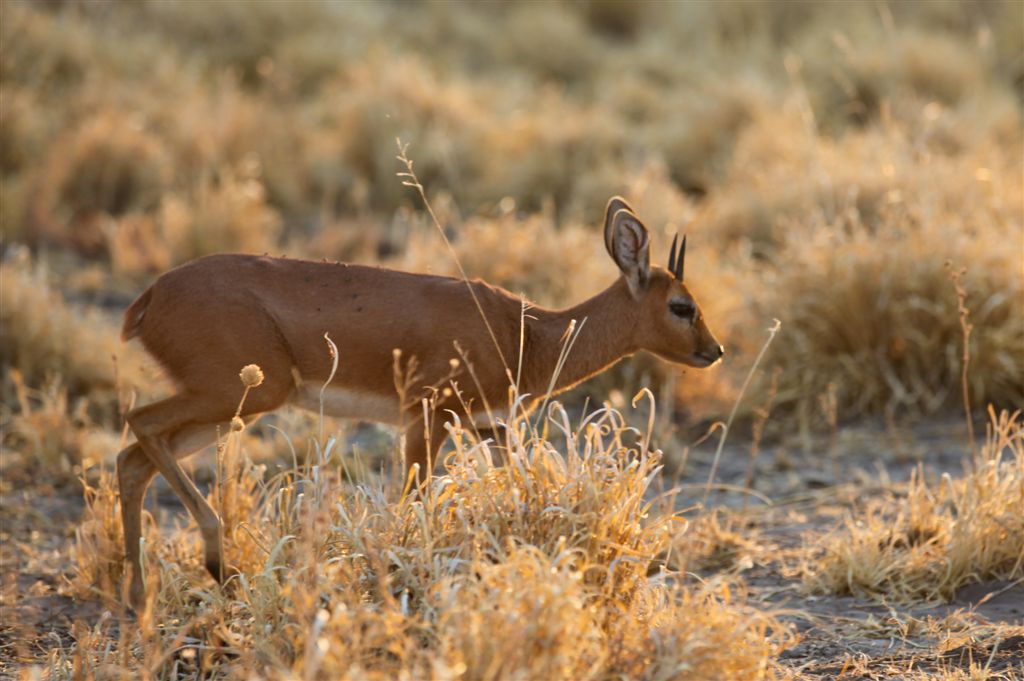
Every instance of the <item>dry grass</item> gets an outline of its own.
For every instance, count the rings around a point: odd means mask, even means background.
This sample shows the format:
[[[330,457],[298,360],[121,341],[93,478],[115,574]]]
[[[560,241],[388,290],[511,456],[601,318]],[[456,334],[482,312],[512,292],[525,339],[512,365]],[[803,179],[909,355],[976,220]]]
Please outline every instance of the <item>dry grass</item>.
[[[767,320],[781,318],[793,351],[774,354],[780,374],[778,419],[796,414],[803,429],[821,424],[816,405],[834,385],[841,419],[883,412],[913,416],[950,407],[951,333],[942,265],[947,257],[967,267],[971,306],[991,331],[976,339],[973,393],[978,407],[1020,403],[1024,319],[1012,302],[1023,286],[1016,247],[1024,242],[1021,218],[1020,113],[1011,83],[1020,75],[1019,38],[1006,31],[1013,4],[934,3],[914,10],[853,3],[841,8],[798,3],[709,6],[688,2],[638,9],[607,2],[527,9],[497,6],[462,13],[443,6],[374,8],[309,2],[285,13],[272,2],[253,8],[227,1],[202,12],[150,3],[129,7],[85,3],[50,11],[20,3],[5,3],[1,155],[4,235],[41,246],[58,245],[95,258],[139,287],[153,274],[201,254],[225,250],[380,259],[398,266],[446,271],[449,259],[437,240],[405,210],[409,197],[395,177],[394,138],[410,141],[421,181],[439,205],[470,273],[551,304],[574,302],[610,279],[591,227],[610,192],[626,192],[656,232],[655,255],[677,228],[693,235],[692,279],[734,360],[712,378],[691,377],[676,389],[681,408],[696,418],[714,418],[729,408]],[[640,360],[617,376],[658,386],[668,383],[664,367]],[[831,314],[830,309],[870,311],[870,324]],[[495,20],[513,27],[496,38],[486,27]],[[343,27],[350,40],[331,39],[331,27]]]
[[[848,518],[843,529],[810,547],[804,570],[806,583],[811,589],[853,594],[892,602],[947,601],[965,584],[989,580],[1019,580],[1024,577],[1024,507],[1024,433],[1020,412],[991,414],[985,447],[960,480],[944,474],[938,482],[929,484],[919,475],[911,479],[906,498],[894,504],[875,506]]]
[[[85,471],[106,460],[118,446],[119,439],[116,434],[95,423],[88,413],[86,400],[80,398],[70,402],[66,387],[56,378],[52,378],[39,390],[29,388],[20,372],[12,369],[9,375],[15,399],[9,407],[6,403],[0,411],[0,428],[5,456],[0,465],[0,474],[6,484],[24,483],[41,474],[51,481],[65,483],[72,481]]]
[[[773,317],[783,323],[757,383],[740,404],[735,440],[753,419],[762,446],[867,419],[923,418],[957,409],[966,368],[971,411],[1024,405],[1024,167],[1020,164],[1024,40],[1016,2],[818,3],[800,1],[639,3],[602,0],[547,4],[253,2],[9,2],[0,3],[0,357],[3,368],[3,491],[65,488],[83,474],[89,510],[77,536],[72,590],[79,603],[99,598],[118,614],[121,541],[115,483],[92,466],[118,451],[121,413],[137,391],[148,401],[158,384],[116,339],[117,313],[156,273],[208,252],[234,250],[359,261],[452,274],[450,254],[396,177],[395,137],[409,143],[419,177],[466,272],[553,307],[578,302],[617,276],[595,228],[609,193],[624,193],[652,229],[652,259],[662,264],[673,233],[688,232],[687,279],[728,352],[726,364],[710,372],[684,372],[648,357],[635,357],[564,399],[575,415],[585,399],[625,410],[628,395],[649,387],[662,405],[654,434],[671,466],[692,436],[728,414]],[[291,421],[288,437],[233,436],[221,452],[212,498],[226,520],[228,553],[244,576],[223,592],[212,586],[200,565],[195,527],[146,534],[152,608],[137,620],[102,617],[74,625],[75,645],[52,646],[46,673],[56,676],[237,676],[353,678],[752,678],[773,673],[785,633],[770,616],[757,614],[719,574],[756,569],[770,551],[743,514],[701,512],[686,525],[647,503],[661,477],[656,456],[631,451],[620,417],[604,411],[605,439],[585,429],[549,439],[518,431],[513,466],[494,468],[487,448],[463,434],[446,472],[422,498],[406,496],[376,469],[389,445],[351,456],[339,443],[311,442],[298,466],[276,467],[303,432]],[[1020,501],[1020,420],[999,421],[985,454],[961,480],[913,481],[902,504],[868,509],[841,534],[808,547],[808,583],[890,601],[943,600],[968,579],[1021,575],[1002,549],[1019,549],[1019,527],[996,504]],[[961,268],[974,330],[965,353],[946,260]],[[712,574],[702,587],[654,572],[677,565]],[[949,667],[948,678],[988,678],[982,659],[976,668]]]
[[[138,350],[120,345],[115,320],[96,309],[67,303],[60,289],[51,281],[49,268],[34,261],[25,248],[8,249],[0,270],[0,348],[5,368],[18,371],[26,385],[34,387],[58,381],[78,405],[77,398],[88,396],[91,415],[106,424],[119,421],[119,402],[130,389],[150,384],[154,379],[146,377],[144,363]],[[9,395],[15,403],[14,382],[4,379],[5,404]]]
[[[773,657],[788,640],[785,626],[747,606],[729,584],[713,580],[701,586],[683,586],[671,573],[657,574],[653,566],[686,524],[670,514],[654,513],[644,497],[659,468],[659,454],[625,447],[621,442],[632,437],[616,411],[601,411],[571,432],[564,454],[531,433],[525,420],[515,428],[508,467],[493,468],[490,449],[459,429],[443,476],[434,479],[421,495],[401,494],[399,488],[344,485],[342,468],[322,459],[268,478],[237,450],[237,435],[222,447],[225,475],[210,497],[224,515],[228,561],[242,572],[224,591],[211,585],[200,564],[193,525],[149,547],[150,605],[137,634],[120,643],[119,660],[108,652],[113,630],[79,642],[88,649],[54,651],[48,669],[58,679],[72,674],[73,660],[83,660],[91,674],[141,668],[164,677],[201,665],[206,675],[257,674],[272,678],[449,678],[453,679],[614,678],[765,678],[774,675]],[[120,534],[111,477],[105,476],[87,492],[88,510],[77,542],[78,590],[99,589],[115,602]],[[568,429],[568,417],[557,408],[553,413],[560,427]]]

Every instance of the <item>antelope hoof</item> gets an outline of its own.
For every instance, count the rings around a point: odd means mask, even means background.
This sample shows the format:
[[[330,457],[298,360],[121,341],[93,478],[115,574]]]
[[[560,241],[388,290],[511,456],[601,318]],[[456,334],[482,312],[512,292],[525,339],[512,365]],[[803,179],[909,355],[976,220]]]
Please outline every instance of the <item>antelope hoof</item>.
[[[232,566],[224,565],[217,559],[208,559],[205,564],[207,570],[218,583],[223,584],[233,577],[240,575],[238,570]]]

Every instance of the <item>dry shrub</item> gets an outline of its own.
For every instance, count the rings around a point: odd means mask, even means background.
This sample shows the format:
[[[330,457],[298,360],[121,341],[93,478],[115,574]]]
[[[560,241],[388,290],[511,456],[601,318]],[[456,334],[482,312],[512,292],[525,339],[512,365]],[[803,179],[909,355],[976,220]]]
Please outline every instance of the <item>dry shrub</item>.
[[[81,522],[75,531],[75,540],[72,546],[72,557],[74,565],[74,574],[71,585],[72,590],[77,596],[85,598],[99,594],[120,602],[121,584],[124,573],[124,542],[116,473],[104,465],[99,470],[98,476],[93,484],[83,478],[84,494],[86,508]],[[147,547],[152,548],[156,537],[151,519],[146,513],[146,521],[143,525]]]
[[[20,371],[11,368],[9,375],[15,398],[10,406],[5,403],[0,411],[0,430],[3,434],[1,443],[7,453],[0,467],[6,482],[24,484],[40,480],[40,474],[48,482],[65,484],[82,475],[83,471],[107,459],[118,447],[117,435],[94,425],[87,412],[85,398],[79,398],[70,403],[67,391],[58,378],[52,378],[40,389],[36,390],[27,386]]]
[[[589,205],[593,194],[601,194],[594,202],[603,203],[618,180],[612,171],[620,152],[622,136],[607,116],[571,101],[558,89],[501,88],[456,76],[445,79],[424,59],[407,56],[397,58],[375,54],[369,60],[346,67],[329,85],[315,111],[327,124],[309,153],[316,183],[332,189],[328,198],[356,207],[387,211],[403,205],[408,191],[395,180],[395,138],[412,143],[418,177],[432,194],[439,186],[452,194],[460,206],[471,211],[490,208],[509,195],[522,207],[535,210],[551,197],[561,206]]]
[[[798,100],[780,112],[758,116],[737,147],[735,167],[721,193],[711,197],[709,235],[753,254],[753,277],[737,282],[737,290],[747,298],[728,318],[747,330],[765,318],[777,317],[783,321],[782,350],[773,353],[770,360],[784,369],[780,379],[780,405],[796,408],[804,427],[817,415],[819,397],[835,384],[842,418],[886,411],[921,414],[951,406],[956,396],[960,334],[955,295],[945,267],[947,260],[967,268],[968,304],[985,333],[972,339],[972,388],[978,406],[991,402],[1006,406],[1022,403],[1024,379],[1024,321],[1017,301],[1024,293],[1019,251],[1024,235],[1019,208],[1022,202],[1020,164],[1004,150],[997,134],[954,156],[923,150],[935,125],[915,131],[898,124],[833,140],[818,137],[801,117]]]
[[[96,47],[91,38],[91,27],[72,21],[62,21],[57,17],[24,3],[4,3],[0,8],[0,39],[4,47],[0,55],[0,78],[6,85],[12,81],[40,88],[59,90],[76,84],[85,76],[89,59]],[[54,40],[54,34],[59,30],[62,40]]]
[[[577,303],[595,294],[613,282],[619,271],[608,257],[598,232],[574,224],[557,229],[554,218],[549,212],[521,218],[510,212],[492,219],[473,217],[452,228],[452,241],[458,260],[471,275],[525,296],[529,300],[540,304],[561,307]],[[458,276],[458,269],[432,224],[420,224],[410,231],[403,254],[395,263],[400,269]]]
[[[483,562],[474,579],[456,578],[437,585],[434,597],[439,615],[437,624],[445,649],[444,656],[454,668],[466,670],[466,678],[497,681],[507,679],[572,679],[593,678],[601,667],[606,655],[599,621],[579,572],[572,569],[573,557],[570,552],[554,560],[536,547],[524,546],[512,550],[502,562],[494,564]]]
[[[92,391],[112,391],[115,387],[115,371],[112,357],[120,353],[115,325],[102,317],[94,310],[86,312],[66,303],[61,293],[50,284],[46,268],[33,262],[25,249],[15,249],[8,253],[0,270],[0,348],[4,365],[19,370],[29,386],[43,385],[48,377],[59,374],[71,395],[79,395]],[[134,372],[122,363],[122,371],[127,369],[129,381]]]
[[[314,156],[320,175],[332,174],[344,201],[355,203],[356,207],[391,208],[400,205],[406,191],[396,179],[395,138],[416,141],[417,172],[427,188],[437,184],[452,189],[461,200],[464,182],[472,181],[481,171],[481,136],[486,127],[494,124],[493,113],[488,112],[486,104],[489,100],[495,104],[501,100],[500,94],[488,87],[473,88],[458,80],[444,81],[421,59],[410,57],[388,59],[382,55],[348,67],[326,90],[317,112],[329,123],[329,130],[322,135],[319,149]]]
[[[595,30],[620,39],[634,38],[644,25],[650,13],[648,5],[644,3],[637,3],[626,0],[586,0],[581,3],[584,17],[589,25]]]
[[[185,196],[168,193],[164,197],[155,216],[133,215],[117,221],[110,230],[109,249],[114,270],[126,273],[145,273],[164,270],[209,253],[234,252],[269,253],[276,247],[281,229],[281,219],[277,212],[267,205],[264,187],[258,176],[258,167],[249,166],[239,173],[229,169],[201,178],[194,190]]]
[[[31,221],[40,236],[69,245],[82,252],[95,254],[103,251],[105,218],[152,210],[159,202],[171,179],[168,152],[160,138],[144,128],[141,118],[113,111],[105,111],[87,120],[51,148],[48,158],[39,170],[31,202]]]
[[[25,219],[27,212],[29,175],[32,167],[36,163],[40,148],[45,146],[37,114],[39,104],[34,93],[26,90],[14,90],[7,88],[0,97],[0,197],[0,236],[5,242],[25,240],[29,233]]]
[[[702,195],[721,182],[721,178],[729,167],[735,142],[751,118],[755,108],[753,96],[746,91],[750,89],[743,84],[730,83],[727,89],[715,82],[702,87],[698,93],[688,92],[685,97],[665,102],[661,105],[669,108],[677,115],[666,115],[664,123],[653,129],[650,144],[662,147],[673,180],[684,190]]]
[[[5,91],[4,97],[0,99],[0,161],[0,177],[4,178],[25,171],[35,162],[34,153],[40,141],[39,126],[33,114],[39,105],[35,94],[28,90],[10,89]]]
[[[189,6],[170,3],[143,3],[126,9],[121,19],[127,19],[133,30],[146,33],[156,33],[182,52],[202,54],[207,65],[214,69],[231,68],[238,72],[245,84],[253,86],[260,84],[266,76],[267,62],[272,61],[279,45],[296,32],[306,32],[337,19],[337,9],[323,2],[279,3],[250,3],[243,0],[223,0],[199,12]],[[358,10],[350,10],[347,15],[358,14]]]
[[[209,673],[228,672],[272,678],[602,679],[621,678],[772,678],[773,658],[786,643],[787,630],[771,617],[750,608],[725,584],[683,587],[670,575],[647,577],[653,563],[677,531],[672,515],[653,514],[645,493],[658,471],[658,455],[624,446],[629,436],[619,414],[598,411],[576,430],[568,428],[566,415],[555,410],[552,426],[569,434],[564,455],[520,421],[510,436],[510,464],[501,470],[491,465],[492,450],[456,427],[455,450],[446,460],[446,474],[432,480],[422,496],[370,486],[345,486],[326,446],[306,465],[264,481],[261,471],[243,465],[238,492],[253,504],[245,532],[252,539],[246,546],[229,542],[227,560],[242,571],[224,590],[213,587],[197,561],[198,545],[178,530],[163,539],[150,561],[153,603],[146,619],[163,625],[120,642],[120,670],[128,674],[149,660],[162,675],[200,665]],[[94,573],[105,564],[94,552],[119,555],[115,533],[101,532],[103,541],[91,541],[78,556]],[[56,679],[72,674],[67,650],[52,665]],[[78,658],[97,660],[110,637],[97,639]],[[116,525],[111,504],[103,503],[94,513]],[[230,640],[231,655],[221,647]]]
[[[937,101],[946,105],[955,105],[974,94],[980,84],[985,82],[985,64],[978,49],[952,36],[910,30],[897,35],[887,34],[874,28],[851,37],[840,33],[818,36],[816,45],[807,50],[806,58],[808,86],[818,119],[829,129],[841,128],[850,123],[863,125],[878,117],[884,103],[910,97],[924,102]]]
[[[910,482],[905,499],[893,505],[874,506],[846,521],[845,527],[812,548],[804,564],[805,584],[813,590],[855,595],[894,602],[947,601],[954,597],[957,589],[971,583],[997,579],[1013,580],[1024,577],[1024,495],[1024,429],[1020,412],[995,414],[991,409],[986,445],[962,478],[955,480],[945,473],[937,484],[928,484],[919,473]]]
[[[599,48],[581,20],[580,12],[568,4],[551,3],[540,6],[513,6],[503,20],[506,24],[506,39],[500,42],[501,62],[520,64],[542,78],[571,82],[589,77],[594,64],[599,60]]]
[[[865,228],[820,230],[810,238],[793,239],[781,256],[780,269],[765,278],[765,286],[753,309],[784,320],[779,350],[772,355],[771,363],[781,368],[777,404],[795,410],[805,426],[819,415],[816,401],[834,384],[842,417],[875,413],[927,414],[957,403],[961,336],[955,293],[945,266],[948,261],[971,263],[966,280],[973,323],[986,330],[972,339],[971,389],[976,406],[989,402],[1007,406],[1024,402],[1024,320],[1017,302],[1024,296],[1024,283],[1019,274],[1019,254],[1012,249],[1013,236],[998,228],[952,227],[937,221],[918,225],[918,216],[904,215],[910,226],[873,234]],[[1004,243],[1006,248],[994,249],[990,243]]]
[[[745,522],[742,516],[723,509],[716,509],[697,516],[690,524],[686,533],[682,534],[672,548],[671,558],[680,565],[681,571],[715,572],[749,567],[751,559],[758,550],[758,539],[756,529]]]
[[[1020,113],[1013,107],[1005,108],[1001,100],[989,101],[990,111],[983,124],[973,111],[958,112],[921,102],[907,112],[906,120],[896,120],[835,139],[819,135],[800,93],[790,93],[777,109],[761,108],[737,141],[732,164],[724,181],[708,198],[709,232],[728,242],[749,242],[756,255],[777,258],[776,249],[788,238],[801,237],[819,228],[859,223],[874,231],[907,227],[894,207],[917,212],[921,222],[945,222],[950,229],[966,225],[980,230],[992,222],[1008,235],[1020,230],[1020,165],[1008,148],[1020,144]]]

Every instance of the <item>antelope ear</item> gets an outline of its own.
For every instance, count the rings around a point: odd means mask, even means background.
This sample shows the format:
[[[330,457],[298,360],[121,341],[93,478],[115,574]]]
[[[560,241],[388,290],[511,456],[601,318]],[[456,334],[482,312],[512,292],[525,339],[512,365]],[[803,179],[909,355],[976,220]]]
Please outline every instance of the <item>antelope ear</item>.
[[[625,210],[632,214],[635,214],[631,206],[620,196],[614,196],[607,202],[604,226],[604,234],[606,247],[610,255],[614,258],[612,247],[612,225],[615,214],[621,210]]]
[[[638,298],[646,288],[649,280],[649,241],[648,230],[633,213],[626,209],[621,209],[612,216],[608,232],[610,240],[609,253],[625,277],[633,296]]]

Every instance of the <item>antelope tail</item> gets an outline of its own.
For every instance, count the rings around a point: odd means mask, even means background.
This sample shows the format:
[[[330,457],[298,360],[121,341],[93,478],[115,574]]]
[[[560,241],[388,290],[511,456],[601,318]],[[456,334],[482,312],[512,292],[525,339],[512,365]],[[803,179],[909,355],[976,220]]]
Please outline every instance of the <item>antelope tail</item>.
[[[129,307],[124,314],[124,320],[121,335],[122,341],[127,341],[139,335],[141,324],[144,316],[148,308],[152,295],[152,288],[147,288]]]

